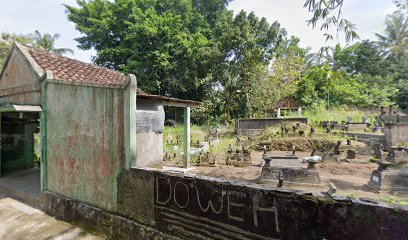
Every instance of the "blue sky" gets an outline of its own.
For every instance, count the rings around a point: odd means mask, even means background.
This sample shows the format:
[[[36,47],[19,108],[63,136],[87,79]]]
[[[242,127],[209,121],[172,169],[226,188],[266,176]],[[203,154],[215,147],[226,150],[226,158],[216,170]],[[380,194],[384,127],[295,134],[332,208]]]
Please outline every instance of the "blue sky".
[[[61,37],[56,44],[57,47],[67,47],[72,49],[76,52],[72,57],[85,62],[90,62],[94,51],[84,51],[80,50],[76,47],[77,43],[74,39],[80,36],[79,32],[75,30],[75,25],[68,21],[63,4],[76,5],[76,0],[0,0],[0,5],[3,6],[0,10],[0,32],[22,33],[24,34],[33,33],[36,29],[43,33],[60,33]],[[280,22],[282,26],[286,28],[289,35],[294,35],[301,38],[301,47],[311,46],[316,52],[322,45],[332,45],[335,43],[325,43],[323,33],[318,29],[311,29],[305,21],[310,18],[310,14],[303,7],[303,0],[235,0],[228,7],[238,13],[242,8],[248,12],[253,11],[259,17],[266,17],[270,23],[276,20]],[[391,0],[346,0],[343,9],[344,17],[356,24],[360,35],[362,39],[371,39],[375,40],[375,32],[382,32],[383,28],[383,20],[386,15],[393,12],[396,8]]]

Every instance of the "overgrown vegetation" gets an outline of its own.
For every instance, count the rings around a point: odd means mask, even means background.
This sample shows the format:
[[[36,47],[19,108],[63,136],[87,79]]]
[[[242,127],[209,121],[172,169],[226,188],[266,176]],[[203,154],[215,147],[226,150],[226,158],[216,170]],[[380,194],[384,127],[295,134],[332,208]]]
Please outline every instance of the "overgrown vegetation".
[[[336,28],[349,41],[358,39],[358,34],[354,25],[342,17],[342,5],[345,0],[304,0],[304,8],[314,14],[308,23],[313,27],[319,26],[329,41],[338,41],[334,47],[323,46],[319,53],[313,53],[307,48],[299,47],[300,38],[289,34],[277,21],[270,23],[265,19],[243,10],[235,13],[228,9],[229,0],[123,0],[117,1],[100,0],[80,1],[77,7],[66,5],[68,17],[82,34],[77,40],[81,49],[96,49],[95,63],[127,74],[132,73],[138,77],[138,86],[150,93],[201,101],[204,105],[192,112],[192,121],[197,124],[232,123],[234,118],[247,117],[268,117],[267,110],[283,97],[292,97],[299,102],[306,111],[306,115],[312,118],[324,108],[331,109],[386,106],[395,103],[403,110],[408,108],[408,12],[406,0],[395,1],[399,9],[384,19],[385,29],[377,35],[377,39],[359,41],[344,47],[339,44],[339,37],[328,34],[329,28]],[[25,35],[2,33],[0,43],[0,64],[3,62],[13,41],[29,44],[62,54],[72,50],[55,48],[54,44],[59,35],[41,34],[36,30],[35,34]]]
[[[68,11],[68,17],[84,35],[77,39],[81,49],[95,49],[97,53],[94,63],[127,73],[134,73],[138,78],[140,87],[148,92],[181,98],[188,98],[205,102],[203,106],[192,114],[194,123],[206,124],[216,121],[226,123],[237,117],[267,117],[266,109],[275,103],[281,98],[289,96],[295,97],[302,105],[311,111],[339,106],[362,107],[385,105],[397,103],[401,108],[407,108],[407,45],[408,39],[406,5],[399,2],[400,10],[390,15],[385,19],[386,27],[383,33],[378,33],[378,41],[364,40],[344,48],[338,44],[334,47],[325,47],[317,54],[310,53],[310,50],[299,47],[299,38],[290,36],[278,22],[270,23],[264,18],[259,18],[252,12],[248,13],[243,10],[236,14],[226,8],[231,0],[189,0],[163,1],[153,0],[143,1],[125,0],[112,2],[104,0],[100,1],[79,1],[79,7],[66,6]],[[309,21],[312,26],[322,23],[321,28],[325,30],[333,26],[345,34],[347,40],[358,39],[355,26],[342,17],[341,7],[344,0],[317,1],[306,0],[304,7],[313,12],[315,16]],[[327,35],[328,40],[334,40],[333,36]]]
[[[34,34],[16,34],[5,32],[0,33],[0,71],[1,71],[8,55],[10,49],[14,41],[24,44],[30,45],[39,48],[49,51],[53,52],[60,55],[69,54],[74,54],[73,50],[66,48],[55,48],[55,41],[61,36],[57,33],[52,35],[47,33],[43,34],[36,30],[35,30]]]

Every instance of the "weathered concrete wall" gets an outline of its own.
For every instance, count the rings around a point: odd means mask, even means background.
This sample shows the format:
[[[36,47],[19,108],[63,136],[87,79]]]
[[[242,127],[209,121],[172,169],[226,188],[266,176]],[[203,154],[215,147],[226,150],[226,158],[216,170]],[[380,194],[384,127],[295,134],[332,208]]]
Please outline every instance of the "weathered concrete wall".
[[[32,105],[39,105],[41,101],[40,100],[40,86],[36,74],[34,70],[30,68],[30,65],[19,50],[15,49],[17,50],[13,51],[8,63],[1,77],[0,82],[0,104],[10,102],[10,103]]]
[[[263,129],[268,127],[277,126],[283,122],[288,123],[292,123],[297,122],[307,124],[307,118],[271,118],[269,119],[238,119],[236,128],[239,129]]]
[[[119,214],[145,225],[155,228],[165,233],[171,234],[184,239],[269,239],[273,238],[284,239],[400,239],[408,235],[408,209],[393,208],[380,204],[361,200],[338,197],[334,199],[326,195],[315,194],[292,190],[279,189],[270,189],[248,183],[223,181],[218,179],[195,176],[179,175],[141,169],[132,169],[121,176],[118,195],[118,206]]]
[[[385,122],[393,122],[391,123],[400,122],[408,122],[408,116],[399,116],[393,115],[395,116],[381,116],[380,118]]]
[[[163,133],[146,132],[148,133],[137,133],[137,146],[136,151],[138,166],[140,167],[151,166],[155,164],[163,162]]]
[[[47,189],[60,194],[88,204],[110,210],[116,210],[117,184],[117,178],[125,163],[124,144],[123,90],[111,88],[92,87],[48,82],[46,86],[46,100],[47,104],[45,110],[46,115],[47,143]]]
[[[395,146],[405,142],[408,142],[408,122],[401,122],[399,123],[387,123],[385,124],[384,133],[387,145]]]
[[[139,223],[130,219],[126,218],[99,208],[93,207],[75,200],[47,191],[42,194],[42,210],[48,214],[53,216],[57,219],[72,223],[81,227],[90,232],[96,231],[105,235],[106,239],[119,239],[124,240],[128,239],[137,240],[152,239],[156,240],[167,239],[179,239],[166,234],[158,231],[158,230]]]
[[[163,158],[163,139],[164,123],[165,115],[164,111],[163,106],[151,100],[142,99],[138,99],[136,104],[137,104],[136,118],[137,138],[137,147],[136,151],[137,157],[137,167],[143,167],[148,166],[162,162]]]

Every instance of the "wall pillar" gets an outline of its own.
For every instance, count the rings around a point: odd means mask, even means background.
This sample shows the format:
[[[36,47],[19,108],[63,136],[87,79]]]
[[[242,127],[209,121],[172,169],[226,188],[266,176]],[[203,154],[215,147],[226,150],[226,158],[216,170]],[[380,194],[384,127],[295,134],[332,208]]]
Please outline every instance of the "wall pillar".
[[[189,168],[190,166],[190,137],[191,139],[190,130],[190,107],[185,107],[184,110],[184,128],[183,147],[183,167],[185,168]]]
[[[41,193],[48,189],[48,171],[47,148],[47,95],[47,80],[45,80],[40,83],[41,85],[41,92],[42,98],[41,100],[42,112],[40,112],[40,140],[41,148],[40,169]],[[48,71],[47,70],[47,74],[52,80],[52,75],[53,74]]]
[[[141,159],[136,159],[136,141],[137,137],[136,120],[136,111],[137,85],[137,81],[136,77],[131,73],[128,77],[129,81],[130,79],[128,86],[126,86],[124,96],[125,99],[124,104],[124,121],[125,123],[124,128],[125,150],[125,157],[126,161],[125,164],[125,168],[128,169],[134,166],[139,166],[143,165],[140,163]]]

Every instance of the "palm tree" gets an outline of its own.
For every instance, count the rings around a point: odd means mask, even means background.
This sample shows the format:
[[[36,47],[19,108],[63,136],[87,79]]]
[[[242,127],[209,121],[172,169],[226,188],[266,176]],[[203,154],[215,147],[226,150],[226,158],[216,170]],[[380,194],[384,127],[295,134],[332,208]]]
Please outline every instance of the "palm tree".
[[[53,35],[46,33],[47,34],[42,34],[37,30],[35,30],[35,35],[36,33],[35,40],[35,45],[37,48],[41,48],[55,53],[59,55],[69,54],[73,55],[74,51],[68,48],[56,48],[54,47],[55,41],[61,36],[57,33]]]
[[[385,22],[386,27],[385,30],[385,34],[383,35],[376,33],[379,40],[377,43],[384,51],[384,56],[388,57],[389,56],[394,56],[398,58],[406,52],[408,48],[408,18],[401,11],[397,11],[392,14],[386,17]]]

